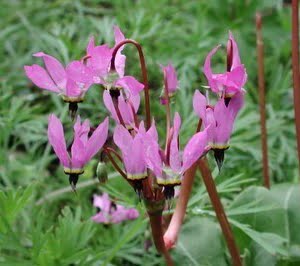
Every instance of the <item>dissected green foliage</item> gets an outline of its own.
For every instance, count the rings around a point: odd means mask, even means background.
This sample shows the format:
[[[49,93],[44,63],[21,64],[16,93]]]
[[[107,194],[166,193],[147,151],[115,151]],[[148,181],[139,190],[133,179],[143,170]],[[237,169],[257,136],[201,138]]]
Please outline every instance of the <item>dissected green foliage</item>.
[[[162,86],[162,76],[158,64],[172,62],[178,71],[181,88],[171,109],[179,111],[183,120],[181,142],[185,142],[195,130],[197,120],[192,110],[192,96],[195,89],[207,84],[201,70],[206,55],[210,49],[220,43],[225,44],[228,30],[232,30],[240,47],[241,56],[248,73],[246,104],[238,119],[222,171],[219,175],[212,160],[211,165],[218,188],[247,265],[298,265],[300,258],[300,220],[298,208],[300,192],[298,187],[289,183],[295,182],[298,177],[292,103],[290,45],[290,10],[278,0],[232,0],[192,1],[170,0],[149,1],[61,0],[49,1],[15,0],[1,3],[0,56],[0,255],[0,265],[162,265],[162,260],[156,253],[153,246],[148,247],[150,235],[144,212],[135,194],[113,170],[109,168],[109,182],[105,186],[94,182],[96,161],[91,161],[79,182],[77,195],[70,191],[67,179],[47,143],[46,129],[48,113],[55,112],[70,128],[71,124],[67,116],[67,106],[56,96],[33,87],[24,75],[23,66],[37,61],[30,56],[35,52],[44,51],[55,56],[64,62],[81,57],[90,36],[94,35],[98,42],[113,42],[112,25],[118,24],[127,36],[141,42],[145,52],[151,88],[151,106],[158,125],[159,134],[164,137],[164,110],[158,100]],[[229,265],[229,256],[207,194],[200,178],[196,178],[193,194],[189,203],[188,220],[180,237],[177,247],[172,253],[180,265]],[[258,9],[265,13],[263,31],[265,46],[265,61],[267,96],[268,136],[271,176],[274,185],[271,191],[252,186],[262,184],[257,82],[257,69],[254,15]],[[89,218],[96,212],[91,203],[92,194],[106,191],[115,199],[126,205],[139,207],[141,216],[138,220],[117,225],[105,226],[93,223]],[[89,118],[95,124],[107,114],[102,103],[102,92],[95,86],[89,92],[84,103],[79,106],[81,115]],[[128,60],[127,72],[139,77],[140,73],[136,52],[131,46],[125,49]],[[217,71],[225,68],[224,56],[220,50],[213,61]]]

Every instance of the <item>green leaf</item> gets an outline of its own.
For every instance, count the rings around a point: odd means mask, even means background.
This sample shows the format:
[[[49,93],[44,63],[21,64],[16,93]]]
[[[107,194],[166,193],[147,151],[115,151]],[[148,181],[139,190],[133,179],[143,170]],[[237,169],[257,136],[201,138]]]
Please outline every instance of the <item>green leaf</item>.
[[[175,249],[172,253],[174,259],[178,265],[202,265],[217,265],[219,266],[226,265],[225,247],[222,241],[222,235],[219,226],[214,222],[207,218],[203,218],[195,217],[184,225]]]

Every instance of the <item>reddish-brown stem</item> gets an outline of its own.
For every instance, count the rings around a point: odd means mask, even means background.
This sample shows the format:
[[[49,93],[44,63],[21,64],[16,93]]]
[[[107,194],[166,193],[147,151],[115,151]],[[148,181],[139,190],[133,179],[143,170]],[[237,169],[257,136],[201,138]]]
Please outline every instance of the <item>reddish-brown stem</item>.
[[[204,158],[199,160],[199,169],[201,173],[205,186],[209,196],[217,217],[227,244],[228,249],[231,255],[232,261],[233,266],[242,266],[242,262],[238,248],[235,242],[235,240],[229,223],[222,204],[218,195],[217,189],[210,171],[207,160],[208,159]]]
[[[126,39],[116,45],[113,51],[111,62],[111,70],[115,72],[115,58],[118,51],[123,45],[128,44],[132,44],[137,48],[139,55],[140,63],[142,74],[144,87],[145,101],[146,122],[146,128],[149,129],[151,125],[151,114],[150,107],[149,88],[148,77],[146,65],[144,56],[143,51],[141,45],[137,42],[133,40],[129,39]]]
[[[114,159],[111,154],[111,151],[106,148],[104,148],[104,152],[106,153],[108,157],[115,169],[119,172],[122,177],[123,177],[128,181],[126,173],[120,168]]]
[[[121,162],[122,162],[122,158],[120,154],[116,152],[113,148],[109,147],[105,147],[105,150],[110,152],[114,154],[119,160]]]
[[[300,170],[300,84],[299,61],[299,18],[298,16],[299,4],[298,0],[292,0],[292,67],[293,81],[294,103],[295,123],[296,127],[297,145],[298,156],[299,168],[299,172]]]
[[[162,228],[163,228],[162,223],[162,212],[158,212],[160,213],[148,213],[152,232],[152,234],[155,246],[158,252],[162,254],[163,255],[167,266],[173,266],[174,264],[170,255],[168,251],[165,246],[163,237],[163,233]]]
[[[112,98],[113,103],[116,111],[117,116],[121,125],[123,125],[125,128],[125,124],[119,108],[118,103],[118,98]]]
[[[181,186],[179,197],[176,204],[175,210],[167,230],[164,235],[164,241],[167,249],[169,249],[175,246],[185,215],[188,202],[194,180],[195,174],[197,167],[197,163],[196,163],[190,167],[186,172],[184,175]]]
[[[263,168],[264,186],[269,189],[270,187],[270,182],[268,162],[267,136],[266,121],[266,112],[265,103],[266,105],[265,96],[265,90],[264,67],[264,47],[262,35],[262,17],[260,13],[256,13],[256,29],[257,51],[258,73],[258,77],[259,99],[260,117],[261,133],[262,157]]]

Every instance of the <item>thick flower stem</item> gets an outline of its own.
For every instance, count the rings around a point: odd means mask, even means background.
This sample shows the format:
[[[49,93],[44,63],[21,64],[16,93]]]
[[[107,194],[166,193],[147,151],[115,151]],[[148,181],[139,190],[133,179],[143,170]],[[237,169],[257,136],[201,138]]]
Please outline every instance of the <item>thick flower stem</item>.
[[[294,102],[295,124],[296,125],[297,147],[298,154],[299,170],[300,172],[300,84],[299,61],[299,18],[298,16],[299,4],[298,0],[292,0],[292,68],[293,80]]]
[[[265,96],[265,90],[264,67],[264,46],[262,36],[262,17],[260,13],[256,13],[256,19],[257,49],[258,72],[259,103],[260,113],[261,136],[262,154],[264,186],[269,189],[270,187],[270,182],[268,162],[267,138],[266,119],[266,114],[265,103],[266,105]]]
[[[151,115],[150,106],[149,89],[148,76],[147,71],[144,54],[143,53],[141,45],[137,42],[133,40],[129,39],[125,39],[125,40],[121,42],[116,45],[113,51],[111,62],[111,70],[114,71],[115,69],[115,58],[118,51],[122,46],[129,43],[134,45],[137,49],[139,54],[140,63],[142,74],[144,87],[145,101],[146,122],[146,128],[149,129],[151,125]]]
[[[151,213],[148,212],[151,228],[153,240],[156,248],[159,253],[163,255],[167,266],[173,266],[174,264],[170,255],[168,251],[165,246],[163,238],[163,234],[162,217],[162,212],[156,213]]]
[[[189,198],[194,180],[195,174],[197,167],[197,162],[193,165],[187,170],[182,181],[181,188],[178,200],[177,201],[175,210],[167,230],[164,235],[164,241],[167,249],[169,249],[175,246],[181,227],[184,219]]]
[[[215,184],[208,165],[207,158],[199,159],[199,167],[205,186],[216,214],[218,220],[220,225],[228,247],[232,260],[232,264],[235,266],[242,266],[242,262],[237,245],[236,245],[234,237],[229,223],[222,204],[218,195]]]

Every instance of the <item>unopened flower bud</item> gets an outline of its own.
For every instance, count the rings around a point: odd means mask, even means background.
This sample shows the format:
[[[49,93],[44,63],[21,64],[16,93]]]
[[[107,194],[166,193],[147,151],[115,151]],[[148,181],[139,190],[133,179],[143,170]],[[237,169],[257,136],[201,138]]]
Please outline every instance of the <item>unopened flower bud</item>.
[[[106,183],[108,179],[108,175],[106,165],[104,162],[99,162],[97,166],[96,173],[98,179],[101,184]]]

